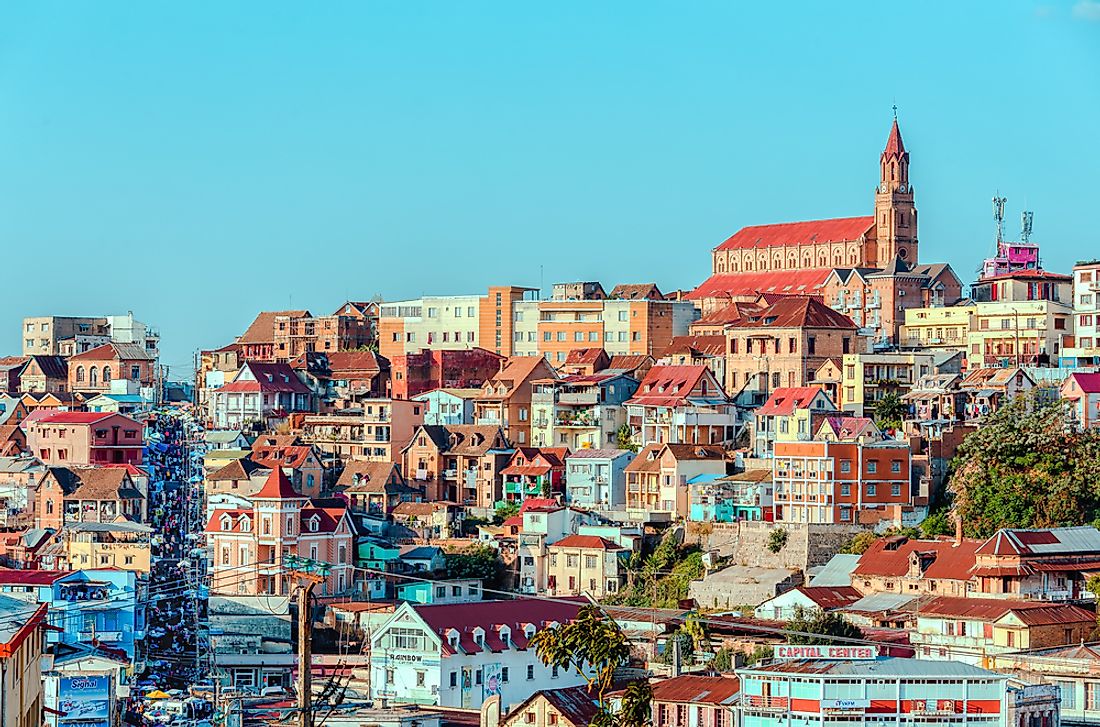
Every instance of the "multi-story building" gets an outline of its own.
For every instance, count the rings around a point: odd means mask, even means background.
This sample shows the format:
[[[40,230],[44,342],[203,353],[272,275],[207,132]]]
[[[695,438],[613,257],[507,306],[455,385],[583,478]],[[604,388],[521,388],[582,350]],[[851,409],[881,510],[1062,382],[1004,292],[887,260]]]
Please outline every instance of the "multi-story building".
[[[356,350],[374,343],[376,330],[376,307],[370,303],[356,303],[349,301],[332,315],[315,317],[307,310],[261,311],[236,342],[241,348],[242,360],[261,362],[288,362],[305,353],[331,353]]]
[[[1056,365],[1064,347],[1073,342],[1073,312],[1068,304],[1050,300],[1015,300],[1002,302],[980,302],[976,304],[972,326],[968,338],[967,364],[969,368],[1016,366],[1041,366]]]
[[[796,723],[804,727],[837,724],[948,724],[966,727],[1016,727],[1021,724],[1055,727],[1059,724],[1057,692],[1047,690],[1046,699],[1027,706],[1027,720],[1020,722],[1016,688],[1008,686],[1009,677],[957,661],[931,661],[894,657],[876,658],[874,647],[826,646],[775,647],[784,653],[818,655],[825,658],[792,658],[772,661],[737,670],[742,691],[737,716],[742,727],[784,727]],[[1038,721],[1030,721],[1033,713]]]
[[[301,493],[309,497],[319,497],[325,484],[326,470],[315,447],[307,444],[300,444],[294,438],[276,437],[261,437],[253,443],[248,459],[263,468],[269,470],[280,467],[290,479],[293,487]],[[280,441],[287,438],[291,441]]]
[[[816,299],[809,297],[783,297],[768,306],[726,326],[727,352],[725,389],[739,402],[751,406],[760,406],[774,388],[806,386],[825,360],[863,351],[863,346],[855,324],[850,318],[827,307]]]
[[[518,355],[543,356],[556,365],[563,365],[573,349],[602,347],[609,355],[648,355],[656,357],[666,349],[674,337],[688,334],[691,322],[698,316],[690,301],[671,301],[650,299],[560,298],[556,296],[548,300],[520,302],[515,305],[512,350]]]
[[[725,451],[719,446],[699,444],[650,444],[641,450],[636,457],[625,469],[627,482],[626,489],[626,508],[631,511],[672,513],[686,519],[689,513],[688,482],[699,475],[726,475]]]
[[[936,307],[918,307],[905,309],[905,320],[900,333],[899,346],[905,349],[920,349],[954,351],[966,351],[976,305],[971,299],[965,299],[952,305]]]
[[[976,598],[1008,598],[1051,601],[1062,600],[1076,600],[1088,597],[1087,582],[1092,572],[1091,567],[1100,561],[1100,531],[1090,526],[1044,529],[1002,529],[985,541],[975,552],[975,566],[971,573],[975,585],[970,595]]]
[[[774,501],[771,469],[750,469],[722,477],[709,475],[699,476],[688,481],[689,513],[687,519],[692,522],[774,521]]]
[[[69,390],[68,366],[67,361],[63,356],[34,355],[27,358],[25,363],[18,375],[18,391],[33,393],[50,393],[65,392]]]
[[[626,401],[628,422],[634,444],[641,446],[664,443],[675,444],[723,444],[733,442],[738,434],[741,424],[736,407],[727,396],[720,383],[705,365],[688,366],[655,366],[649,370],[632,397]]]
[[[850,354],[843,356],[839,407],[846,413],[857,416],[872,415],[879,400],[888,395],[904,396],[920,378],[937,372],[937,357],[932,353],[910,352],[906,353],[878,353]]]
[[[790,388],[784,387],[774,389],[766,402],[754,411],[752,430],[753,453],[758,457],[768,457],[772,455],[775,441],[807,441],[812,439],[820,424],[827,415],[837,411],[837,407],[821,388],[810,386]]]
[[[139,344],[131,343],[108,343],[70,357],[68,361],[68,390],[76,392],[104,392],[135,393],[142,388],[152,387],[155,383],[154,378],[155,357]]]
[[[599,521],[598,517],[589,512],[562,506],[552,499],[544,498],[528,498],[523,502],[519,517],[520,525],[518,533],[515,564],[518,591],[527,594],[544,593],[548,586],[548,546],[572,534],[577,534],[582,526],[595,524]]]
[[[959,385],[959,391],[966,399],[964,406],[966,419],[978,419],[997,410],[1003,405],[1021,394],[1025,394],[1036,387],[1036,382],[1022,367],[971,368]]]
[[[364,459],[378,461],[399,461],[401,451],[410,441],[414,432],[424,421],[424,405],[420,402],[395,399],[367,399],[357,408],[321,415],[307,415],[302,420],[300,437],[303,442],[314,445],[318,450],[345,459]]]
[[[86,570],[92,568],[108,569],[113,568],[132,571],[147,578],[151,567],[151,527],[135,522],[113,522],[80,522],[67,526],[58,533],[61,543],[61,552],[57,558],[56,568],[72,570]]]
[[[122,519],[138,522],[143,521],[146,511],[146,499],[135,484],[127,469],[122,467],[49,467],[38,484],[35,499],[36,527],[56,530],[78,523],[112,523]]]
[[[65,467],[70,465],[141,464],[144,446],[143,425],[130,417],[114,413],[57,411],[35,419],[25,427],[28,449],[45,464]]]
[[[208,520],[205,531],[211,554],[212,593],[259,595],[287,595],[294,579],[285,570],[286,559],[291,556],[328,564],[330,568],[319,588],[321,594],[342,594],[352,587],[354,561],[354,534],[346,508],[333,506],[333,500],[313,501],[294,490],[289,479],[281,468],[274,468],[262,489],[251,496],[252,506],[248,508],[215,509]]]
[[[45,603],[29,610],[25,601],[0,596],[0,617],[5,621],[0,630],[0,688],[4,698],[0,702],[0,724],[16,727],[29,727],[42,724],[44,715],[43,666],[48,607]]]
[[[562,446],[574,449],[616,446],[618,429],[626,422],[625,402],[633,396],[638,387],[638,381],[626,375],[606,369],[600,372],[533,381],[532,404],[531,443],[536,446]]]
[[[579,507],[609,510],[623,508],[626,503],[626,468],[636,456],[632,451],[613,448],[583,448],[574,451],[566,457],[566,479],[565,502]]]
[[[545,358],[537,356],[511,356],[501,362],[501,369],[483,384],[481,393],[474,403],[474,421],[476,425],[501,427],[510,441],[520,445],[531,443],[531,411],[534,382],[556,378],[556,374]]]
[[[940,596],[920,603],[916,610],[916,628],[909,631],[910,641],[920,659],[950,659],[978,665],[987,664],[990,656],[1018,651],[1069,645],[1081,643],[1091,635],[1096,625],[1096,614],[1072,604],[998,599],[977,600],[972,598]]]
[[[269,431],[293,413],[314,411],[315,395],[287,363],[265,363],[246,361],[229,382],[214,391],[210,403],[211,416],[213,425],[218,428],[242,429],[258,425]]]
[[[900,520],[900,509],[912,505],[910,449],[908,442],[886,441],[870,443],[855,441],[813,441],[804,442],[779,442],[775,444],[773,473],[775,521],[819,523],[853,523],[867,517],[870,511],[879,511],[882,516],[892,516]]]
[[[424,485],[427,501],[447,500],[465,505],[490,509],[503,498],[503,480],[501,472],[507,465],[514,450],[499,426],[457,425],[450,426],[424,425],[417,428],[402,454],[405,470],[409,477]]]
[[[135,320],[131,312],[126,315],[91,317],[41,316],[23,318],[23,356],[40,355],[59,355],[70,357],[109,343],[134,344],[147,352],[153,360],[159,356],[159,334],[154,328]]]
[[[462,350],[428,349],[413,353],[398,354],[391,359],[391,392],[394,397],[410,399],[430,391],[442,389],[462,389],[477,388],[499,371],[503,356],[482,348],[476,347]]]
[[[826,278],[823,288],[824,300],[827,305],[851,318],[876,349],[897,344],[906,311],[913,308],[952,305],[961,298],[962,283],[948,264],[916,265],[896,259],[883,269],[837,268]]]
[[[427,349],[467,350],[480,347],[504,356],[512,355],[516,349],[512,346],[516,304],[537,299],[538,290],[515,286],[495,286],[488,289],[487,295],[427,296],[418,299],[381,303],[378,328],[380,354],[391,360],[397,356]]]
[[[968,597],[975,589],[972,573],[976,563],[976,551],[984,541],[959,537],[919,540],[900,536],[878,539],[861,555],[851,574],[851,585],[862,594],[888,593],[915,597],[934,596]]]
[[[545,601],[520,598],[507,601],[485,601],[440,605],[401,604],[390,618],[371,634],[371,699],[477,709],[489,696],[499,696],[504,708],[521,703],[537,690],[578,686],[585,682],[575,671],[546,666],[527,643],[537,631],[566,623],[575,618],[585,599]]]
[[[1073,269],[1073,288],[1072,295],[1074,343],[1063,350],[1062,356],[1077,366],[1100,366],[1100,259],[1078,263]]]
[[[548,545],[547,591],[550,596],[569,596],[584,595],[598,600],[618,592],[626,580],[627,562],[632,552],[616,543],[599,536],[572,534]]]
[[[515,449],[507,465],[501,472],[504,482],[504,501],[521,502],[530,497],[556,497],[564,494],[566,459],[570,449],[563,447],[528,447],[520,446]]]
[[[424,424],[441,426],[468,425],[473,423],[474,400],[481,394],[481,388],[441,388],[413,396],[412,400],[422,402],[425,408],[424,415]]]

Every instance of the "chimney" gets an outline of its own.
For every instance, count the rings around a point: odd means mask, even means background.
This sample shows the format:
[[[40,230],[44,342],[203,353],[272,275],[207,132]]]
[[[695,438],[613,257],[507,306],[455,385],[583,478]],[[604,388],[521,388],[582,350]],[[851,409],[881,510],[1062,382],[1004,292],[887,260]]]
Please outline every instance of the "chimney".
[[[955,524],[955,546],[961,545],[963,538],[963,524],[961,516],[957,509],[953,513]]]

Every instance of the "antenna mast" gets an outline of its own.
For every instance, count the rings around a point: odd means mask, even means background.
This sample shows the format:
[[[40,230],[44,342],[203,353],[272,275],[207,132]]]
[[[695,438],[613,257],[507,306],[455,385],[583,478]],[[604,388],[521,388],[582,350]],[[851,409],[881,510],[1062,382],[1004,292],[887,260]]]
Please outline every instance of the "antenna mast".
[[[993,205],[993,214],[996,225],[996,240],[999,254],[1003,241],[1004,221],[1004,208],[1007,200],[1004,197],[996,196],[992,199]]]
[[[1024,243],[1029,243],[1032,232],[1033,224],[1033,211],[1023,211],[1021,217],[1021,224],[1022,228],[1021,233],[1021,241]]]

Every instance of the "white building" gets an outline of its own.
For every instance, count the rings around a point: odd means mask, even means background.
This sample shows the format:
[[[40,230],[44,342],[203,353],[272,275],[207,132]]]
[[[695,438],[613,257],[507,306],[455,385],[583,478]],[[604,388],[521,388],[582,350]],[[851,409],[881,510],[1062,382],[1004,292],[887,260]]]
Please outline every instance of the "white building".
[[[1073,269],[1073,306],[1075,345],[1064,350],[1062,356],[1078,366],[1094,366],[1100,364],[1100,261],[1095,260],[1077,265]]]
[[[478,709],[487,697],[499,693],[503,707],[520,703],[536,690],[577,686],[585,683],[575,672],[546,667],[528,645],[530,638],[539,630],[560,625],[574,618],[587,599],[577,598],[552,602],[523,599],[440,605],[417,605],[405,603],[371,636],[371,699]]]

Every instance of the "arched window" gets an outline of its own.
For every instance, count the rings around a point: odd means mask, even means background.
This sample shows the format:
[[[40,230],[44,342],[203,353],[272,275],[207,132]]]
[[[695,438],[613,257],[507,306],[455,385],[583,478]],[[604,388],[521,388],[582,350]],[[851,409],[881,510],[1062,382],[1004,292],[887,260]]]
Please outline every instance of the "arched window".
[[[105,385],[111,382],[111,375],[110,368],[104,365],[103,369],[102,380]]]
[[[46,514],[52,515],[54,510],[54,504],[52,500],[48,500],[46,503]]]
[[[90,385],[94,386],[98,386],[98,370],[94,367],[90,367]]]
[[[76,382],[83,383],[85,379],[85,370],[83,366],[78,366],[76,372]]]

